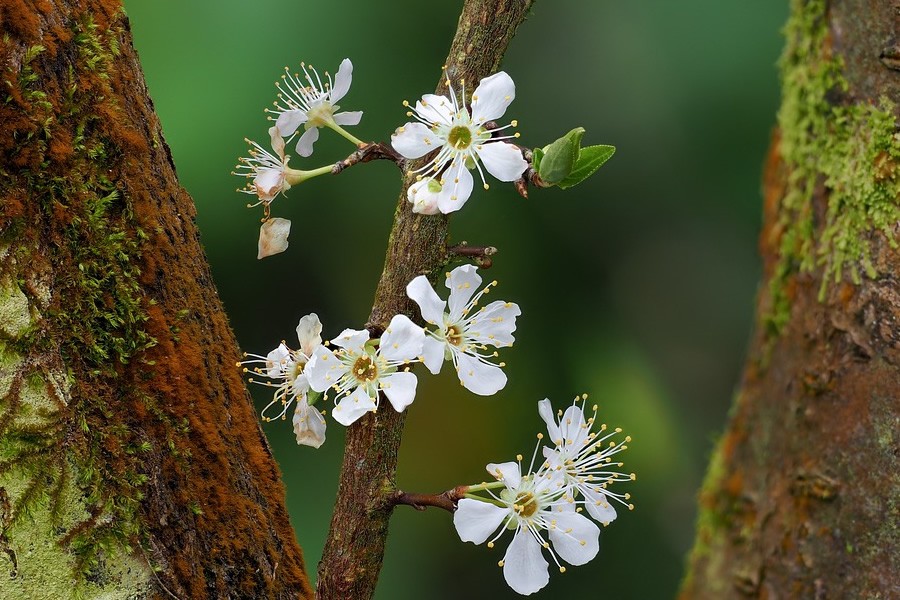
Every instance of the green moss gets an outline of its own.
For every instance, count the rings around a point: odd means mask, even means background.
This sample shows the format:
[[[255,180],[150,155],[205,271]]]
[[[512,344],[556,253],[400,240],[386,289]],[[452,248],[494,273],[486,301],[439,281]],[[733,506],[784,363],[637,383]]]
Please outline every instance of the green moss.
[[[26,333],[31,324],[31,317],[27,298],[21,290],[15,280],[8,274],[0,277],[0,334],[9,339],[17,339]]]
[[[897,136],[893,105],[886,98],[877,106],[866,104],[840,104],[838,99],[849,88],[842,75],[842,61],[831,54],[825,0],[793,0],[791,16],[785,28],[786,48],[781,60],[783,95],[778,120],[781,133],[780,151],[788,172],[786,193],[781,205],[779,226],[782,232],[779,261],[769,285],[772,302],[766,321],[771,333],[779,333],[790,319],[790,301],[786,289],[788,280],[798,272],[823,271],[819,299],[823,299],[830,283],[840,282],[846,277],[858,284],[863,276],[876,277],[870,246],[873,232],[881,232],[895,246],[892,227],[900,218],[900,175],[897,165],[900,160],[900,140]],[[828,194],[823,223],[817,223],[812,200],[818,186],[823,186]]]

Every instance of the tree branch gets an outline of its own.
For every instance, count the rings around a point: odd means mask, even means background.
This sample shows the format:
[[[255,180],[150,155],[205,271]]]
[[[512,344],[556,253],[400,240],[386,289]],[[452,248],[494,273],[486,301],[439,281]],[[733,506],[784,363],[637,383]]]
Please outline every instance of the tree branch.
[[[388,498],[389,506],[404,505],[408,505],[419,511],[425,510],[429,506],[441,508],[451,513],[455,512],[459,500],[463,498],[468,489],[468,486],[460,486],[443,492],[439,494],[432,494],[410,493],[398,490]]]
[[[402,170],[405,168],[406,160],[395,151],[390,145],[379,142],[371,142],[360,148],[346,158],[334,164],[331,173],[338,174],[347,168],[360,163],[368,162],[374,160],[389,160],[393,162]]]

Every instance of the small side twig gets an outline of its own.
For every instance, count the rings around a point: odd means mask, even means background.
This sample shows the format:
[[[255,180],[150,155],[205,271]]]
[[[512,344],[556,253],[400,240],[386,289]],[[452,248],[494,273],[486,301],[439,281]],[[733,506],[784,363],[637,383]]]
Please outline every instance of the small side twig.
[[[452,513],[456,510],[458,501],[463,498],[468,489],[468,486],[460,486],[443,492],[439,494],[430,494],[410,493],[397,490],[389,497],[388,502],[389,506],[404,505],[408,505],[419,511],[423,511],[430,506],[440,508]]]
[[[492,267],[492,256],[498,252],[498,248],[491,246],[471,246],[464,241],[447,249],[448,257],[463,257],[473,259],[479,267],[486,269]]]
[[[530,184],[537,188],[546,187],[551,187],[545,182],[544,182],[533,167],[533,150],[519,146],[523,156],[529,165],[524,172],[521,178],[514,182],[515,190],[524,198],[528,198],[528,185]]]
[[[347,168],[359,163],[363,163],[375,160],[389,160],[402,169],[405,165],[405,159],[401,156],[388,145],[380,142],[372,142],[361,147],[346,158],[334,164],[332,168],[332,174],[337,174]]]

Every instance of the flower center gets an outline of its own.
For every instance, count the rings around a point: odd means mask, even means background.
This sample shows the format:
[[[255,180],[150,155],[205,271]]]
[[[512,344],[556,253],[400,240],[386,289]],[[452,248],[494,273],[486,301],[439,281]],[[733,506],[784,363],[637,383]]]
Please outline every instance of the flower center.
[[[517,495],[514,505],[515,512],[520,516],[524,518],[529,518],[535,514],[538,508],[536,500],[534,496],[531,492],[525,492]]]
[[[457,325],[452,325],[447,328],[445,335],[446,339],[451,345],[459,347],[463,345],[463,333],[461,328]]]
[[[472,142],[472,131],[467,127],[458,125],[451,129],[448,135],[448,142],[454,149],[463,150],[469,147]]]
[[[314,127],[322,127],[329,123],[333,122],[333,108],[330,102],[321,102],[313,105],[307,112],[308,119],[306,125],[306,129]]]
[[[366,383],[373,381],[377,378],[378,372],[376,365],[370,356],[365,355],[356,360],[352,368],[352,372],[355,378],[361,382]]]
[[[291,368],[286,373],[288,381],[293,382],[298,376],[302,374],[304,369],[304,365],[298,362],[294,362]]]

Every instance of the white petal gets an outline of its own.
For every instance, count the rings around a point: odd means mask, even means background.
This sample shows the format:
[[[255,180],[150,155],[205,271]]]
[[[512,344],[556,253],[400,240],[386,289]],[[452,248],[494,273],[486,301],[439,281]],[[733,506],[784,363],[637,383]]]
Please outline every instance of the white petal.
[[[281,192],[284,185],[284,170],[281,168],[262,168],[257,170],[257,173],[253,180],[253,185],[260,200],[267,202],[271,201]]]
[[[565,412],[560,420],[560,432],[565,441],[566,448],[574,452],[579,451],[590,434],[590,428],[586,422],[582,408],[574,404],[565,410]]]
[[[605,525],[615,520],[618,514],[609,499],[604,493],[588,485],[583,485],[578,488],[584,497],[585,502],[584,506],[592,518]]]
[[[600,530],[592,521],[573,510],[560,512],[554,511],[548,516],[551,522],[549,535],[553,548],[562,559],[575,566],[586,564],[596,556],[599,550],[599,540]]]
[[[344,112],[338,113],[333,116],[334,122],[339,125],[343,125],[350,126],[359,124],[361,120],[363,113],[362,111],[354,111],[350,112]]]
[[[546,422],[550,442],[557,445],[563,442],[562,440],[559,428],[556,422],[555,415],[552,405],[548,398],[538,402],[538,409],[540,417]],[[545,457],[548,455],[545,451]]]
[[[451,164],[443,176],[442,189],[438,197],[438,205],[441,212],[447,214],[461,209],[471,195],[474,185],[474,181],[471,173],[465,166],[464,160],[458,157]]]
[[[411,281],[407,286],[406,291],[407,295],[411,299],[419,306],[422,317],[428,323],[435,325],[439,325],[443,324],[443,317],[446,306],[446,302],[441,300],[430,283],[425,276],[418,276]]]
[[[357,387],[352,394],[345,395],[332,412],[332,416],[343,425],[348,426],[356,421],[366,413],[376,409],[376,404],[374,399],[370,396],[361,388]]]
[[[440,147],[441,143],[432,131],[426,126],[420,123],[408,123],[391,136],[391,144],[396,151],[406,158],[413,159],[421,157],[430,152]]]
[[[518,593],[524,595],[530,595],[542,589],[549,581],[548,562],[543,558],[540,545],[527,529],[520,529],[516,533],[503,559],[503,570],[504,578],[509,586]]]
[[[445,282],[446,287],[450,290],[448,302],[450,318],[454,321],[459,321],[462,316],[462,312],[473,295],[481,285],[482,279],[477,272],[477,268],[473,265],[461,265],[450,272]]]
[[[439,373],[445,359],[445,352],[446,344],[426,334],[422,355],[423,357],[423,362],[430,372],[435,375]]]
[[[474,122],[479,125],[485,122],[499,118],[505,113],[507,108],[515,97],[515,84],[507,73],[501,71],[486,78],[482,79],[472,96],[472,117]]]
[[[453,523],[462,541],[480,544],[486,541],[499,527],[509,513],[508,509],[474,499],[464,498],[459,501],[453,516]]]
[[[417,384],[417,378],[413,373],[407,372],[398,372],[385,376],[380,379],[380,386],[388,400],[397,412],[402,412],[414,401]]]
[[[399,361],[415,359],[422,354],[423,346],[425,339],[424,329],[414,324],[406,315],[395,315],[390,322],[381,338],[379,352],[382,356],[391,361]]]
[[[371,336],[367,330],[354,330],[349,328],[342,331],[340,335],[331,341],[331,343],[354,353],[362,353],[364,346]]]
[[[449,126],[453,120],[453,111],[451,103],[449,99],[445,97],[432,94],[425,94],[420,101],[416,102],[416,112],[423,118],[432,123],[436,123]]]
[[[290,232],[291,224],[290,220],[276,217],[269,219],[261,225],[258,246],[258,259],[280,253],[286,250],[289,244],[288,237]]]
[[[522,313],[517,304],[501,301],[494,301],[481,309],[469,320],[469,324],[466,328],[466,333],[479,343],[492,345],[498,347],[510,345],[516,340],[512,334],[516,328],[516,318]]]
[[[412,211],[418,214],[434,215],[440,213],[439,202],[439,194],[430,190],[429,185],[434,181],[430,178],[426,178],[413,184],[407,189],[407,197],[409,202],[413,204]]]
[[[321,334],[322,330],[322,325],[318,317],[314,312],[301,318],[296,329],[301,351],[308,357],[311,356],[316,346],[320,345],[322,342]]]
[[[298,398],[302,396],[304,399],[306,394],[310,388],[308,377],[304,374],[299,374],[294,380],[292,388],[293,394],[298,397]]]
[[[508,488],[515,490],[521,485],[521,472],[520,465],[516,462],[507,462],[505,463],[490,463],[486,466],[487,472],[500,481],[504,482]]]
[[[317,127],[311,127],[302,134],[299,139],[296,146],[297,153],[301,156],[306,157],[310,156],[313,152],[313,146],[319,135],[319,131]]]
[[[291,358],[289,349],[282,343],[278,347],[267,354],[266,359],[266,367],[267,365],[266,375],[270,378],[275,378],[282,377]]]
[[[500,367],[482,362],[478,359],[462,352],[457,352],[457,373],[462,385],[471,392],[483,396],[489,396],[504,388],[507,382],[507,376]]]
[[[523,156],[520,149],[509,143],[500,141],[498,142],[488,142],[474,147],[475,151],[489,173],[502,182],[511,182],[520,178],[528,165]]]
[[[305,110],[296,109],[283,112],[278,117],[276,121],[276,126],[281,136],[288,137],[294,134],[298,127],[307,121],[308,116]]]
[[[284,163],[285,153],[285,143],[283,138],[280,134],[280,132],[277,126],[273,126],[268,129],[272,147]]]
[[[348,371],[348,367],[338,360],[332,351],[324,346],[318,346],[306,366],[304,372],[312,389],[318,392],[324,392],[337,383],[340,378]]]
[[[334,104],[341,100],[348,92],[352,81],[352,63],[349,58],[345,58],[340,65],[334,81],[334,86],[329,95],[330,102]]]
[[[305,398],[298,398],[293,418],[293,428],[298,444],[318,448],[324,443],[325,439],[326,422],[323,416],[314,407],[310,407],[306,402]]]

